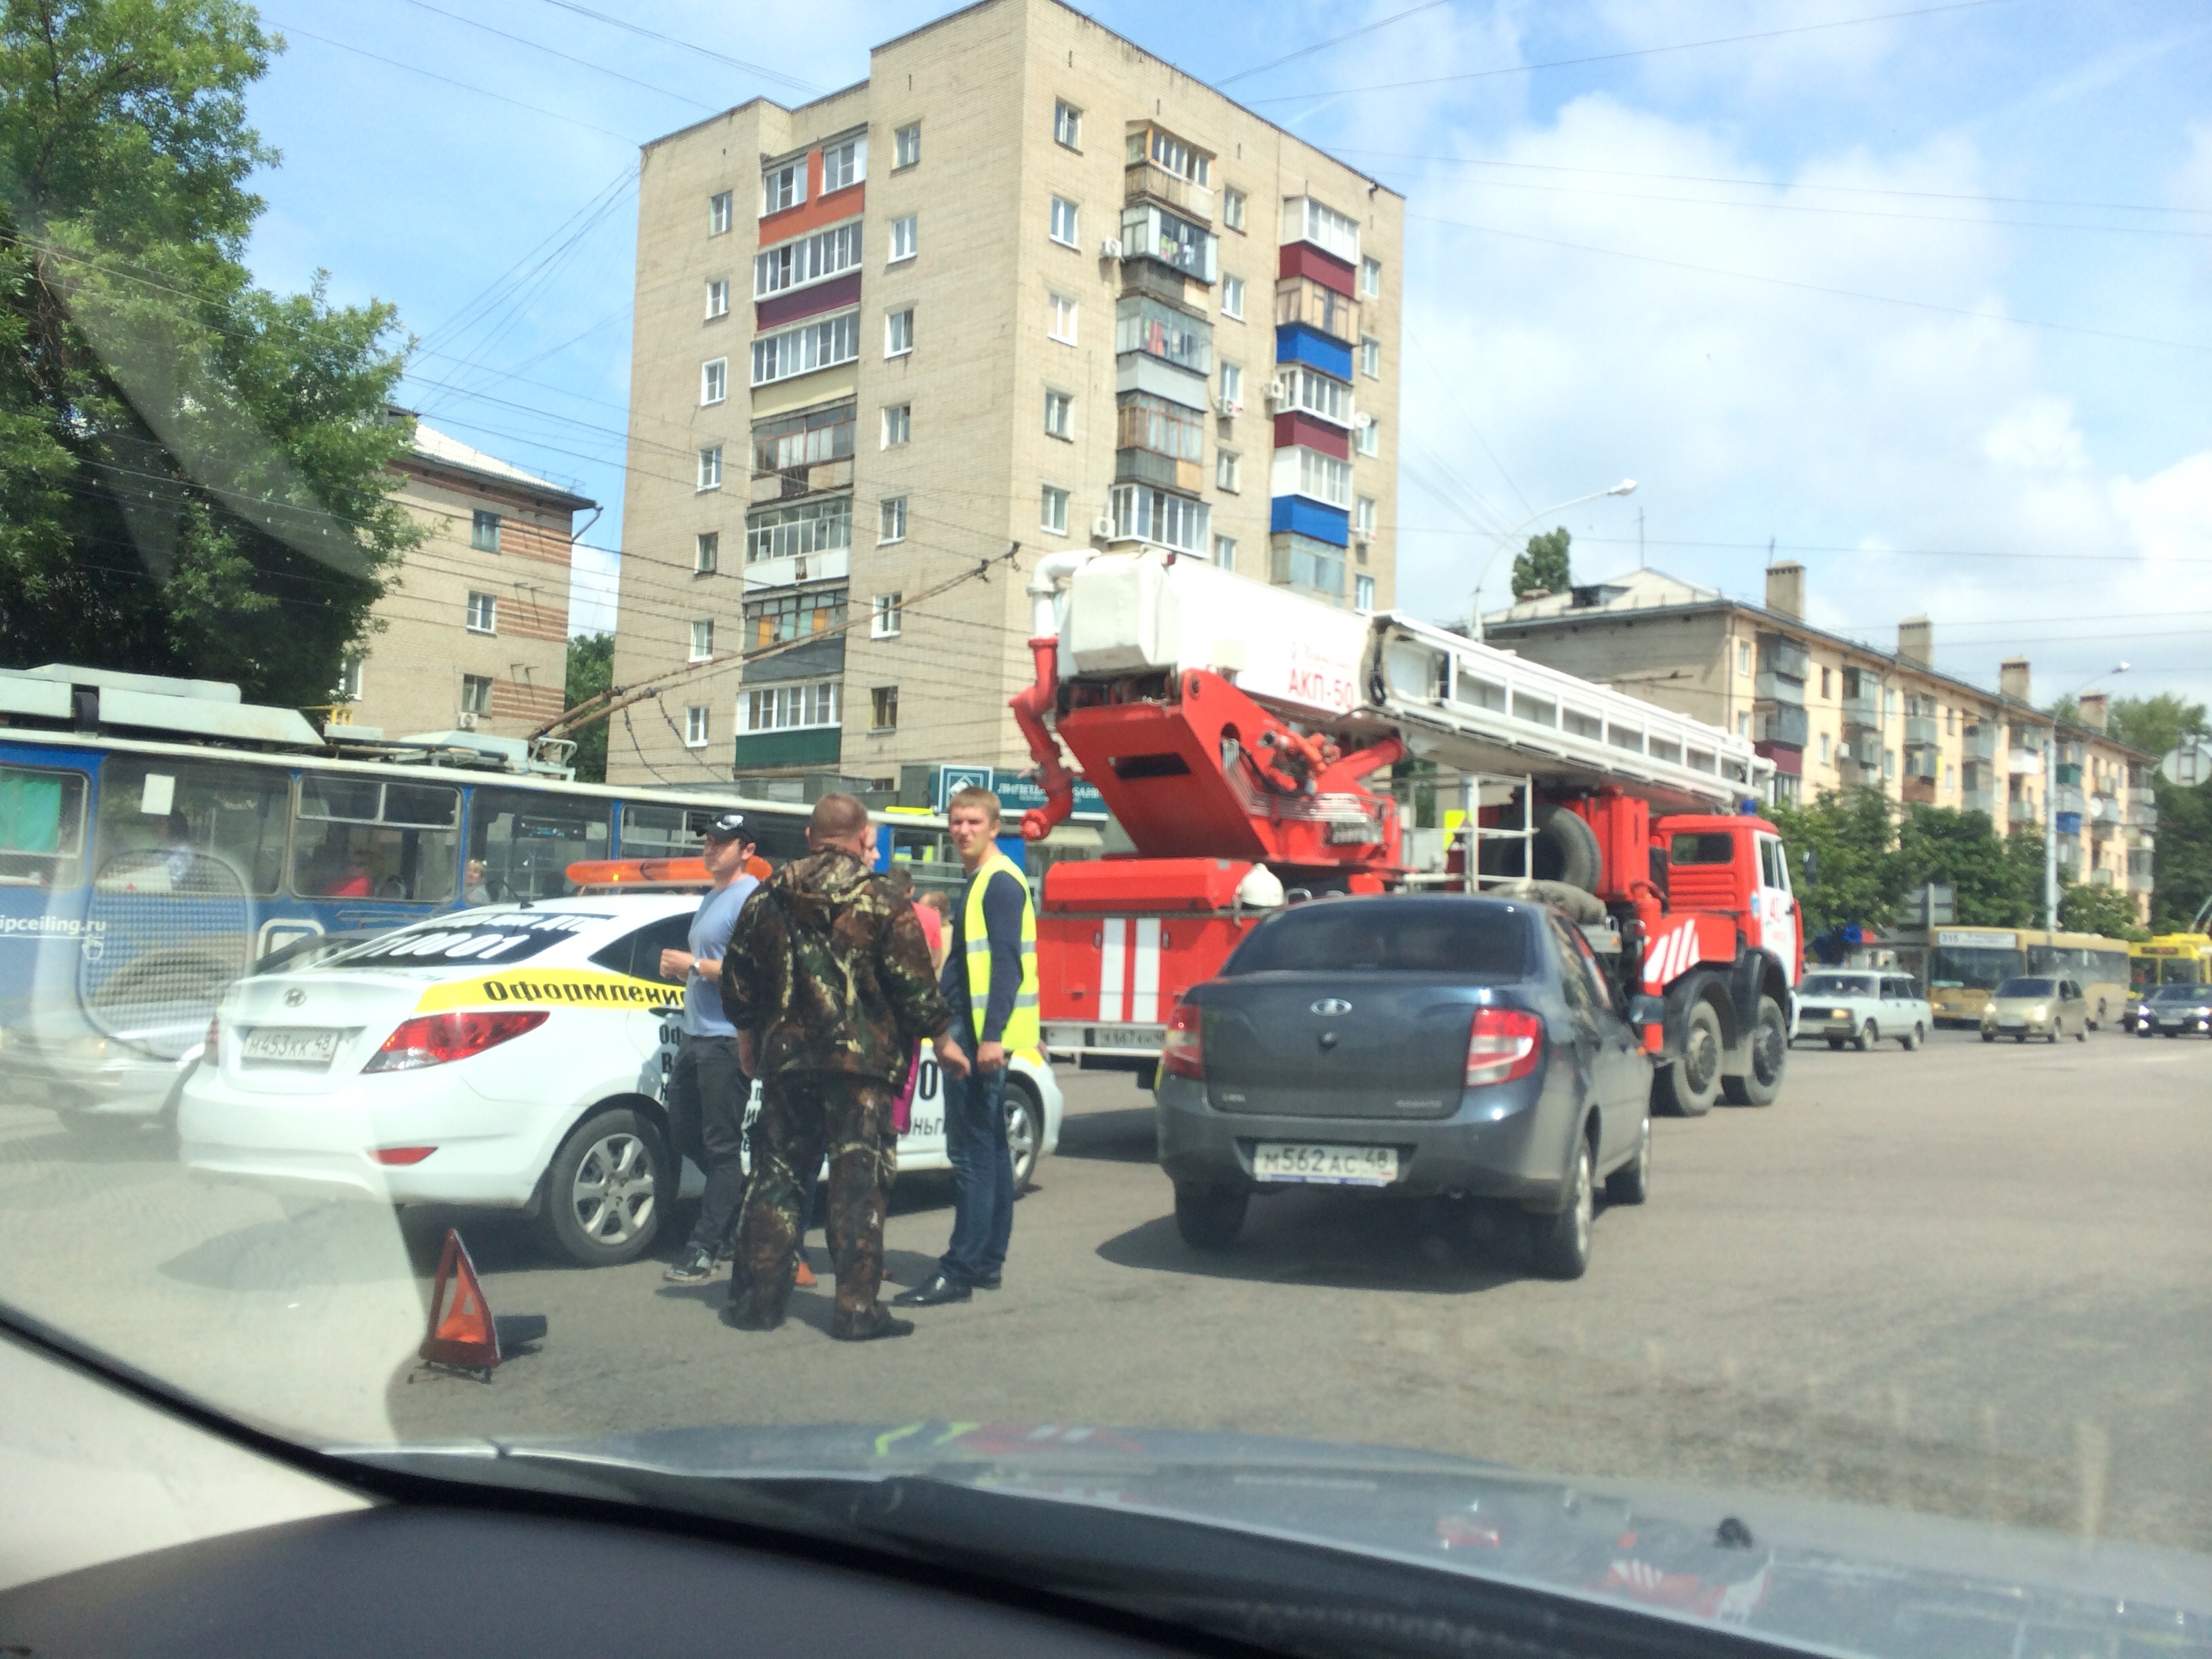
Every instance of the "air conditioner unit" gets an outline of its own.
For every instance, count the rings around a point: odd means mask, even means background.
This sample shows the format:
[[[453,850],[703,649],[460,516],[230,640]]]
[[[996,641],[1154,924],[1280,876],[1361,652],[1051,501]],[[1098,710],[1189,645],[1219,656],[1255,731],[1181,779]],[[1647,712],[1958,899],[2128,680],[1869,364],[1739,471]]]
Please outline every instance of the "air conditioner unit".
[[[1356,430],[1364,431],[1371,428],[1375,423],[1375,417],[1367,413],[1363,412],[1354,415],[1352,424]]]
[[[1372,538],[1364,533],[1356,533],[1352,539],[1356,550],[1364,555],[1371,549]]]
[[[1103,240],[1100,246],[1100,258],[1109,260],[1121,260],[1124,256],[1124,246],[1120,238],[1109,237]]]
[[[1264,388],[1264,394],[1269,400],[1279,404],[1287,402],[1289,398],[1288,382],[1279,379],[1267,381]]]
[[[474,711],[462,711],[458,717],[459,729],[465,731],[474,731],[477,729],[479,715]]]
[[[1225,417],[1232,417],[1243,412],[1243,405],[1241,401],[1227,395],[1222,395],[1216,399],[1215,406],[1218,414]]]
[[[1094,538],[1107,539],[1112,537],[1114,526],[1112,518],[1109,515],[1099,515],[1094,519],[1091,527],[1091,533]]]

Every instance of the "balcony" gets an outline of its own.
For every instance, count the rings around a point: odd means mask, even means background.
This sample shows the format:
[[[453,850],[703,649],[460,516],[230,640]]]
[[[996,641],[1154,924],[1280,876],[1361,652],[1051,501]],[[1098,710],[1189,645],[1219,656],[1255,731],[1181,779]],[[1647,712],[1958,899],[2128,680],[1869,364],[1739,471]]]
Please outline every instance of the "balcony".
[[[1201,463],[1176,459],[1139,447],[1126,447],[1116,450],[1115,479],[1118,483],[1137,482],[1194,495],[1204,489],[1203,468]]]
[[[2149,883],[2154,876],[2154,854],[2148,849],[2130,849],[2127,855],[2127,872],[2131,882]]]
[[[2063,781],[2057,786],[2052,798],[2054,811],[2062,817],[2070,816],[2078,819],[2084,811],[2084,799],[2081,791],[2077,787],[2067,786]]]
[[[1966,811],[1978,811],[1995,817],[1996,798],[1990,790],[1984,788],[1970,788],[1962,792],[1960,799],[1960,810]]]
[[[1808,733],[1808,717],[1801,704],[1784,701],[1761,708],[1754,715],[1754,724],[1761,741],[1802,750],[1806,745]]]
[[[2078,842],[2061,839],[2057,845],[2057,864],[2062,872],[2079,872],[2082,864],[2082,854]]]
[[[2043,757],[2038,750],[2014,747],[2008,752],[2007,769],[2009,775],[2016,777],[2041,775],[2044,766]]]
[[[1212,188],[1177,175],[1148,159],[1127,165],[1125,170],[1125,204],[1138,204],[1148,199],[1166,204],[1185,217],[1210,225],[1215,210]]]
[[[1151,201],[1124,208],[1121,229],[1124,261],[1154,261],[1194,281],[1211,285],[1218,276],[1218,239],[1209,231]]]
[[[1802,678],[1791,678],[1768,668],[1758,672],[1755,681],[1755,696],[1761,702],[1786,702],[1802,706],[1806,689]]]
[[[1769,634],[1760,635],[1758,641],[1758,666],[1761,671],[1802,684],[1808,676],[1809,654],[1803,643],[1784,635]]]
[[[749,499],[753,506],[852,487],[854,465],[850,458],[831,461],[755,472],[750,477]]]
[[[2099,793],[2089,797],[2087,806],[2087,815],[2092,823],[2101,830],[2118,825],[2122,820],[2122,810],[2117,797],[2108,793]]]
[[[1212,305],[1211,290],[1205,283],[1185,278],[1180,272],[1147,258],[1130,257],[1121,265],[1122,296],[1146,296],[1201,313],[1210,311]]]
[[[2125,810],[2124,821],[2130,829],[2154,830],[2159,821],[2156,806],[2149,801],[2137,800],[2130,804]]]
[[[1938,744],[1940,737],[1940,721],[1932,716],[1908,716],[1905,722],[1905,742],[1908,748],[1933,748]]]
[[[1358,305],[1351,298],[1306,276],[1291,276],[1277,282],[1275,321],[1279,325],[1301,323],[1340,341],[1352,343],[1358,338]]]
[[[2008,801],[2007,822],[2013,825],[2041,824],[2043,817],[2039,804],[2029,799],[2014,798]]]
[[[1969,761],[1995,761],[2000,748],[2000,730],[1995,723],[1978,723],[1967,726],[1965,732],[1963,757]]]
[[[2080,763],[2062,759],[2056,767],[2054,774],[2055,781],[2061,785],[2078,787],[2081,782],[2082,769]]]
[[[1879,688],[1869,687],[1854,695],[1847,693],[1839,702],[1844,726],[1879,727],[1881,719]]]

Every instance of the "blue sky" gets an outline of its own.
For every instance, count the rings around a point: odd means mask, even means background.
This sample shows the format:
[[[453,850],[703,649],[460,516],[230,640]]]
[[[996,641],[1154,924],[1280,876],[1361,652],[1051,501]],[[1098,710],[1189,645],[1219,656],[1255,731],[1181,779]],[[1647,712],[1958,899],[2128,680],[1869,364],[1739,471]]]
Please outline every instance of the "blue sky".
[[[1757,598],[1769,542],[1808,565],[1813,621],[1887,647],[1903,616],[1932,616],[1939,667],[1991,684],[2001,656],[2028,655],[2042,700],[2130,661],[2113,690],[2212,697],[2212,12],[2198,1],[1580,0],[1537,5],[1449,0],[1226,6],[1115,0],[1088,8],[1098,20],[1402,191],[1408,198],[1400,605],[1431,617],[1464,614],[1474,575],[1517,520],[1630,475],[1637,495],[1536,519],[1571,528],[1578,580],[1635,568],[1640,532],[1650,564],[1723,591]],[[869,46],[944,13],[945,3],[561,0],[275,0],[264,15],[291,43],[252,98],[253,118],[285,159],[259,181],[269,206],[252,250],[262,281],[293,289],[326,269],[336,298],[390,300],[421,343],[406,395],[435,425],[606,503],[584,541],[618,550],[638,143],[757,94],[790,103],[866,76]],[[579,593],[579,620],[604,611],[604,583]]]

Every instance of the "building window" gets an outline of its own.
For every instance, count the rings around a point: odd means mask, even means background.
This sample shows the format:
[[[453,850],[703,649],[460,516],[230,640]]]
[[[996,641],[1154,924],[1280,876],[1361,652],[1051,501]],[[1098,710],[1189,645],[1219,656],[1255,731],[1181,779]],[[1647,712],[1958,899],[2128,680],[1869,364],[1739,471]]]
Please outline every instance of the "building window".
[[[1379,453],[1379,422],[1370,416],[1363,416],[1354,422],[1353,448],[1358,455],[1375,458]]]
[[[896,730],[898,717],[898,688],[895,685],[873,687],[871,691],[871,732],[887,732]]]
[[[697,453],[697,489],[701,491],[719,489],[721,483],[722,465],[722,448],[720,445],[701,448]]]
[[[333,697],[344,702],[358,702],[363,695],[365,658],[359,655],[350,655],[342,659],[337,683],[333,690]]]
[[[917,165],[920,155],[920,125],[913,124],[897,129],[895,134],[895,170]]]
[[[1150,486],[1125,484],[1115,486],[1111,493],[1113,538],[1116,540],[1139,540],[1191,553],[1203,553],[1209,545],[1209,509],[1204,502]]]
[[[1371,540],[1375,534],[1377,509],[1377,504],[1373,497],[1360,496],[1355,502],[1353,519],[1353,528],[1358,534]]]
[[[1080,149],[1082,112],[1062,100],[1055,103],[1054,123],[1054,136],[1056,142],[1068,148]]]
[[[1066,489],[1045,484],[1041,490],[1041,522],[1042,528],[1054,533],[1066,534],[1069,493]]]
[[[1203,377],[1212,367],[1212,328],[1209,323],[1146,295],[1130,295],[1116,301],[1115,349],[1117,354],[1144,353]]]
[[[824,194],[862,182],[865,178],[866,140],[864,137],[848,140],[839,145],[825,148],[823,152],[823,188]]]
[[[471,535],[471,547],[475,550],[495,553],[500,550],[501,514],[477,508],[472,514]]]
[[[1818,738],[1818,757],[1820,763],[1824,765],[1831,763],[1831,735],[1823,732]]]
[[[1303,446],[1278,449],[1274,455],[1272,493],[1278,496],[1298,495],[1348,511],[1353,504],[1352,463]]]
[[[711,195],[709,204],[709,236],[717,236],[727,233],[731,228],[732,220],[732,195],[726,191]]]
[[[882,412],[882,445],[884,448],[905,445],[910,441],[911,406],[908,404],[884,406]]]
[[[1832,696],[1832,670],[1825,666],[1820,670],[1820,695],[1824,699]]]
[[[872,602],[871,637],[877,639],[891,639],[901,635],[902,621],[902,592],[875,595]]]
[[[1053,292],[1048,297],[1048,336],[1054,340],[1072,345],[1077,343],[1078,304],[1074,299]]]
[[[714,574],[719,568],[719,532],[698,532],[695,538],[695,574]]]
[[[901,542],[905,538],[907,532],[907,500],[902,496],[884,499],[879,503],[879,545]]]
[[[1740,711],[1736,717],[1736,730],[1739,736],[1747,738],[1750,733],[1750,716],[1748,711]]]
[[[706,319],[710,320],[725,316],[728,313],[730,303],[730,282],[726,278],[711,279],[707,283]]]
[[[471,632],[490,634],[496,632],[496,599],[493,594],[471,591],[467,594],[465,614],[467,629]]]
[[[1380,378],[1382,343],[1378,338],[1370,336],[1362,336],[1359,347],[1359,357],[1362,374],[1368,378]]]
[[[1204,417],[1200,412],[1155,394],[1133,392],[1118,395],[1116,449],[1141,449],[1179,461],[1195,463],[1202,460]]]
[[[909,354],[914,347],[914,310],[908,307],[889,314],[885,325],[885,356],[887,359]]]
[[[1051,240],[1070,247],[1079,247],[1079,210],[1076,203],[1054,195],[1050,201],[1049,234]]]
[[[1380,296],[1381,265],[1379,260],[1369,256],[1362,259],[1360,270],[1360,291],[1364,296],[1371,298]]]
[[[704,706],[687,706],[685,709],[684,740],[687,747],[700,748],[706,746],[709,739],[709,709]]]
[[[807,323],[757,338],[751,347],[751,385],[759,386],[855,360],[858,355],[858,313],[849,312],[835,317]]]
[[[1133,165],[1149,161],[1166,173],[1204,185],[1209,183],[1212,155],[1166,132],[1155,128],[1148,128],[1128,135],[1127,161]]]
[[[1148,202],[1124,208],[1121,239],[1127,258],[1152,258],[1208,283],[1217,280],[1218,239],[1202,227]]]
[[[1885,748],[1882,753],[1882,765],[1881,775],[1884,781],[1888,781],[1893,779],[1895,773],[1895,750]]]
[[[727,382],[727,358],[718,358],[703,362],[702,369],[700,401],[702,407],[719,404],[726,400]]]
[[[755,261],[755,298],[759,299],[815,283],[860,267],[863,261],[863,224],[858,219],[761,250]]]
[[[1073,395],[1061,392],[1048,390],[1045,395],[1044,429],[1048,435],[1073,441]]]
[[[915,216],[908,216],[893,222],[891,225],[889,263],[896,264],[914,258],[917,249],[917,219]]]
[[[488,715],[490,712],[493,681],[489,676],[463,675],[461,687],[461,713],[472,715]]]
[[[1213,562],[1218,568],[1232,572],[1237,568],[1237,543],[1234,538],[1218,535],[1213,538]]]
[[[1217,488],[1224,492],[1237,493],[1240,492],[1240,457],[1237,452],[1221,448],[1217,453]]]
[[[772,558],[799,557],[816,553],[850,548],[852,498],[841,495],[786,506],[755,509],[748,514],[745,552],[748,564]]]
[[[807,168],[806,158],[803,156],[763,173],[762,212],[764,216],[802,204],[806,200]]]
[[[1752,672],[1753,659],[1753,647],[1749,641],[1739,641],[1736,647],[1737,664],[1737,672],[1740,676],[1747,676]]]
[[[1354,608],[1363,613],[1374,611],[1376,599],[1376,582],[1372,576],[1358,575],[1354,577]]]
[[[1224,362],[1219,368],[1219,393],[1221,401],[1232,412],[1241,412],[1243,406],[1242,385],[1242,370],[1239,365]]]
[[[690,660],[696,662],[710,659],[714,653],[714,623],[711,618],[693,619],[690,625]]]
[[[1224,188],[1222,198],[1222,216],[1224,225],[1228,228],[1241,232],[1245,229],[1247,199],[1243,192],[1230,188]]]
[[[1282,234],[1284,241],[1307,241],[1348,263],[1358,258],[1358,226],[1355,220],[1308,197],[1297,197],[1285,201]]]
[[[745,693],[741,699],[748,732],[763,732],[831,726],[840,723],[841,687],[836,680],[789,683],[759,688]]]
[[[1345,563],[1342,549],[1297,533],[1278,537],[1272,550],[1270,579],[1274,584],[1316,593],[1340,605],[1344,595]]]
[[[851,457],[854,450],[857,404],[850,403],[755,423],[751,430],[752,470],[756,474],[793,471]]]
[[[1233,319],[1243,320],[1244,314],[1245,285],[1243,278],[1234,276],[1224,276],[1222,280],[1222,292],[1221,308],[1224,315]]]
[[[785,592],[774,598],[748,602],[744,608],[744,636],[752,650],[824,634],[845,624],[849,590],[842,586]]]
[[[1349,426],[1354,422],[1353,395],[1350,385],[1302,365],[1285,365],[1284,374],[1289,406],[1313,415],[1338,427]]]

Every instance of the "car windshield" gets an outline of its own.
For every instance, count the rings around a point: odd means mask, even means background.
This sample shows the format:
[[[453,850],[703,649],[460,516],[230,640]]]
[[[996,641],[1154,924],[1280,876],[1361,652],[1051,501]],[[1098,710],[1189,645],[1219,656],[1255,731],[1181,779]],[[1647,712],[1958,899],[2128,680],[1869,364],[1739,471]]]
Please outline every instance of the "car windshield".
[[[2192,1004],[2202,1002],[2212,997],[2212,987],[2198,984],[2162,986],[2153,991],[2150,1000],[2159,1003]]]
[[[2212,1054],[2197,1017],[2212,947],[2212,5],[2020,0],[9,0],[0,6],[0,1653],[156,1646],[19,1632],[11,1583],[290,1518],[294,1496],[149,1449],[143,1425],[48,1408],[88,1375],[376,1499],[492,1482],[521,1510],[614,1501],[929,1559],[965,1592],[1091,1597],[1164,1640],[1292,1652],[1577,1648],[1583,1624],[1498,1618],[1535,1586],[1615,1643],[1773,1639],[1832,1655],[2212,1655]],[[670,1632],[673,1614],[613,1560],[572,1599]],[[1258,1576],[1255,1540],[1311,1554],[1287,1588]],[[1348,1562],[1421,1586],[1361,1601]],[[294,1611],[371,1605],[318,1578]]]
[[[1225,977],[1267,972],[1395,972],[1455,975],[1479,980],[1510,980],[1524,973],[1528,945],[1529,916],[1518,908],[1460,900],[1402,898],[1314,902],[1287,912],[1253,932],[1222,969]]]

